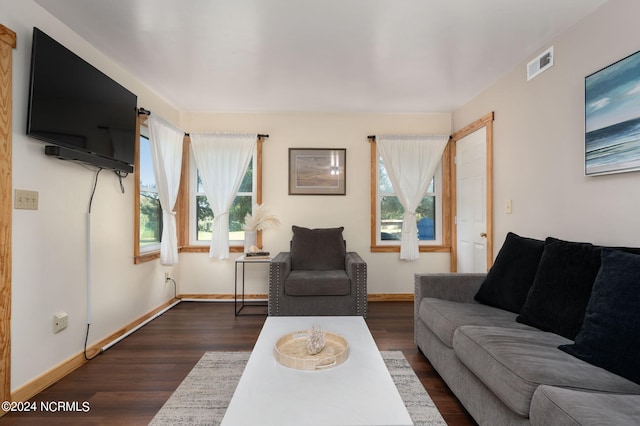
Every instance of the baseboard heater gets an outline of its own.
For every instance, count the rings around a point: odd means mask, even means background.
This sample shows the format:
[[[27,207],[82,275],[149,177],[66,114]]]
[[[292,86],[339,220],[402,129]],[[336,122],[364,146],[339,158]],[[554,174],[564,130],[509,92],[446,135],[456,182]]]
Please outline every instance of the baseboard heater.
[[[45,155],[55,157],[59,159],[66,160],[76,161],[84,163],[105,169],[112,170],[119,170],[128,173],[133,173],[133,166],[109,159],[88,153],[54,145],[47,145],[45,148]]]

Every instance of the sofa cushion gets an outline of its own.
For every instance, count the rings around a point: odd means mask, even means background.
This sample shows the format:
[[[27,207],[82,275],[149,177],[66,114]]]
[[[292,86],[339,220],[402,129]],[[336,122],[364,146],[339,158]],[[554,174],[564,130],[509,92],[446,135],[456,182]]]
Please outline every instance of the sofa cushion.
[[[530,411],[530,421],[533,426],[545,426],[549,425],[560,426],[598,425],[635,426],[640,422],[640,395],[626,395],[588,392],[548,386],[541,386],[535,391],[532,401]]]
[[[291,255],[292,269],[319,270],[337,270],[345,268],[345,264],[346,248],[342,234],[344,227],[334,228],[310,229],[296,226],[292,226],[293,234],[291,245]]]
[[[610,249],[602,248],[601,267],[595,282],[582,327],[577,336],[574,344],[560,346],[560,349],[576,357],[620,375],[640,384],[640,323],[637,318],[640,307],[640,256]]]
[[[573,340],[580,329],[593,284],[600,267],[600,254],[601,248],[588,243],[567,242],[553,238],[546,238],[543,252],[534,281],[517,321],[530,325],[545,331],[550,331]]]
[[[509,232],[495,260],[479,290],[474,299],[481,303],[510,311],[519,314],[529,291],[533,283],[544,248],[544,241],[519,236],[515,233]]]
[[[557,335],[537,330],[521,330],[497,327],[462,326],[454,333],[453,348],[456,356],[499,398],[512,410],[521,416],[528,417],[531,400],[537,387],[543,384],[586,390],[616,393],[640,394],[640,385],[608,371],[575,358],[558,349],[558,345],[570,343],[569,339]]]
[[[420,304],[418,316],[434,334],[449,348],[453,348],[453,338],[455,330],[462,325],[479,325],[509,327],[519,329],[526,329],[533,330],[529,326],[515,322],[516,314],[489,306],[476,303],[460,303],[434,298],[423,298]]]
[[[349,295],[351,290],[351,282],[345,270],[319,271],[298,270],[292,270],[284,282],[284,294],[292,296],[340,296]]]

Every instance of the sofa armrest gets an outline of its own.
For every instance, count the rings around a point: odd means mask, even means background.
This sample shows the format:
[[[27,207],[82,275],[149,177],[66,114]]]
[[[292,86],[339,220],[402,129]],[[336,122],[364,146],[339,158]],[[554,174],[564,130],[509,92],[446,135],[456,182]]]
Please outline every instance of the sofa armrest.
[[[426,297],[435,298],[456,302],[467,303],[475,303],[474,297],[486,277],[486,273],[427,273],[425,274],[415,274],[414,313],[414,317],[418,318],[418,312],[421,300]]]
[[[269,264],[269,284],[268,307],[268,314],[273,315],[277,314],[279,301],[284,294],[284,282],[291,270],[291,256],[290,252],[281,252],[273,258]]]

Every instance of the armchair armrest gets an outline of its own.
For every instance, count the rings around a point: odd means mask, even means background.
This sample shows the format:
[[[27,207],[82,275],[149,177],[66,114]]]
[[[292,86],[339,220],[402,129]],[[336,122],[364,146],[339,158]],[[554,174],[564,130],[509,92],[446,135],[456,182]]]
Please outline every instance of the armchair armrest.
[[[486,273],[427,273],[425,274],[415,274],[414,315],[417,318],[421,300],[426,297],[435,298],[456,302],[467,303],[475,303],[474,297],[486,277]]]
[[[345,259],[345,270],[351,282],[351,294],[356,298],[356,307],[357,315],[360,315],[366,318],[368,305],[367,300],[367,265],[366,263],[357,252],[347,252]]]
[[[270,263],[270,268],[276,267],[279,268],[284,268],[285,276],[290,272],[291,268],[291,252],[281,252],[273,258]]]
[[[273,315],[277,310],[277,305],[281,296],[284,294],[284,281],[291,271],[291,252],[281,252],[272,259],[269,265],[269,289],[268,312],[269,315]]]
[[[366,263],[357,252],[347,252],[345,259],[345,269],[349,278],[353,280],[357,278],[358,273],[362,273],[366,274]]]

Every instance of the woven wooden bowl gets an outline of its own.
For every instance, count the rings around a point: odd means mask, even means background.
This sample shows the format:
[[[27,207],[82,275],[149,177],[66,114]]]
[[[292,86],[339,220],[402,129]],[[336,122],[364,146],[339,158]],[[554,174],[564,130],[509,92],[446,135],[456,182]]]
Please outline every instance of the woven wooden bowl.
[[[274,347],[274,353],[277,361],[281,364],[287,367],[302,370],[320,370],[334,367],[342,363],[348,358],[349,348],[347,341],[342,337],[336,334],[329,332],[325,332],[325,346],[322,351],[314,355],[309,354],[306,345],[306,341],[310,331],[299,331],[287,334],[279,338]]]

